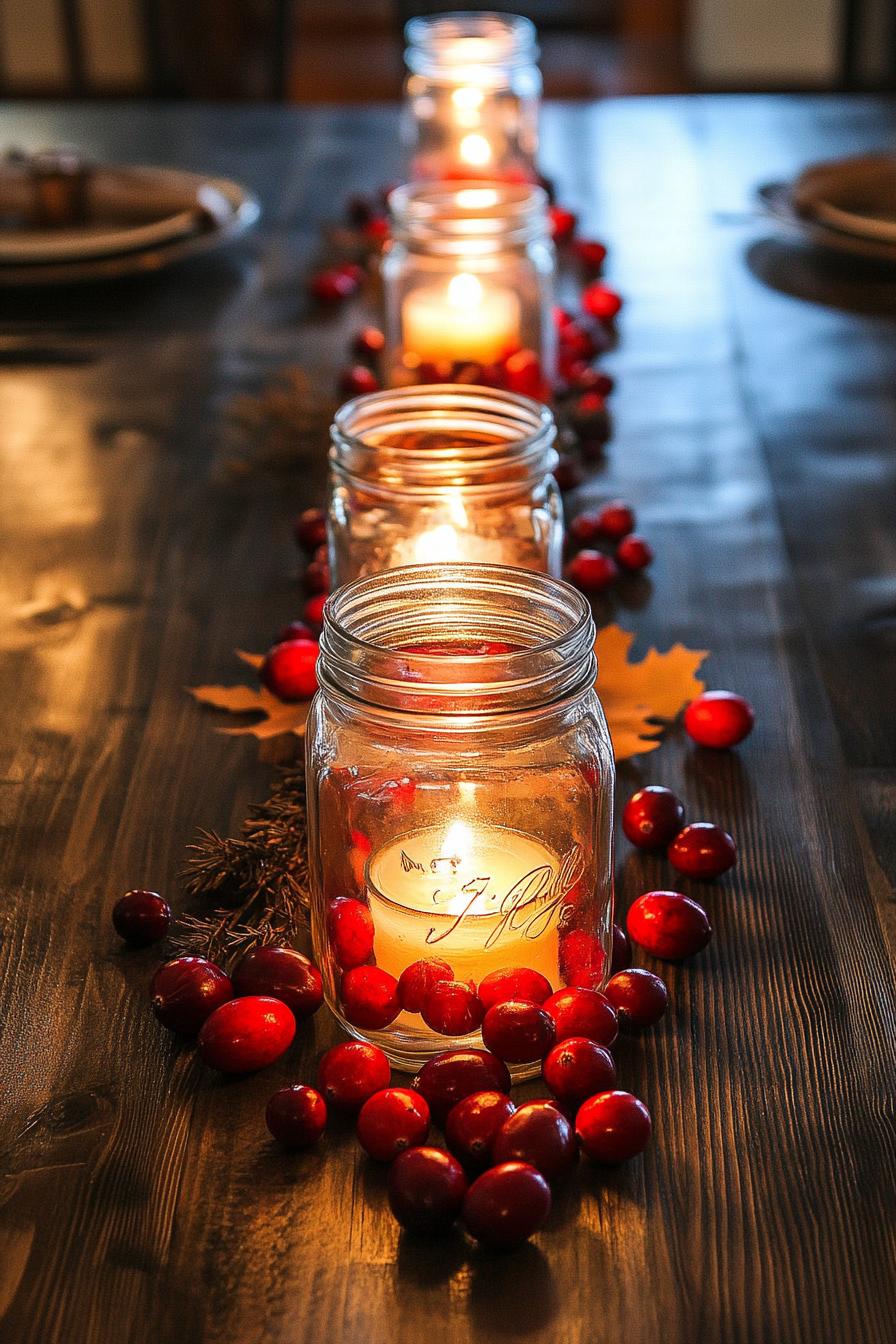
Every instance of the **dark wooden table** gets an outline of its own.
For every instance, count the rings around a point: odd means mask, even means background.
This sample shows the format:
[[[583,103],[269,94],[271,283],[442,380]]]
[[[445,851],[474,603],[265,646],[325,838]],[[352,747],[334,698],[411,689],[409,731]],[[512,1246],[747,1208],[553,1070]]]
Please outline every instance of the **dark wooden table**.
[[[222,482],[217,467],[228,403],[296,362],[331,388],[352,317],[322,320],[309,312],[302,279],[344,197],[400,174],[394,110],[9,106],[2,115],[5,143],[74,142],[98,156],[173,163],[239,177],[262,196],[264,225],[244,248],[144,282],[78,292],[0,294],[0,772],[2,1188],[0,1338],[10,1344],[139,1344],[476,1341],[857,1344],[894,1338],[894,888],[896,852],[896,276],[803,253],[750,214],[753,187],[815,158],[894,143],[896,107],[883,101],[762,97],[630,101],[546,110],[543,160],[586,228],[612,244],[610,275],[627,297],[620,348],[606,363],[618,377],[615,442],[574,505],[619,492],[632,499],[657,552],[650,602],[619,614],[646,645],[680,640],[712,650],[709,681],[747,693],[759,712],[756,732],[736,755],[691,750],[680,737],[620,775],[623,796],[639,781],[667,782],[685,793],[691,814],[724,821],[740,841],[741,863],[717,888],[693,887],[712,913],[716,939],[695,963],[667,970],[674,1007],[657,1031],[620,1049],[621,1078],[653,1108],[656,1140],[644,1157],[615,1172],[585,1171],[558,1197],[549,1228],[521,1253],[498,1259],[468,1254],[460,1239],[423,1247],[400,1237],[384,1206],[382,1173],[361,1159],[348,1130],[337,1130],[322,1152],[291,1160],[266,1140],[262,1104],[280,1082],[308,1077],[334,1030],[322,1016],[280,1067],[222,1084],[155,1024],[145,999],[154,954],[123,952],[109,925],[111,904],[126,887],[148,884],[173,894],[185,846],[198,826],[235,827],[270,777],[252,742],[219,737],[183,687],[239,677],[233,646],[260,649],[297,606],[289,517],[323,495],[324,436],[288,481]],[[620,903],[671,879],[669,868],[620,849]]]

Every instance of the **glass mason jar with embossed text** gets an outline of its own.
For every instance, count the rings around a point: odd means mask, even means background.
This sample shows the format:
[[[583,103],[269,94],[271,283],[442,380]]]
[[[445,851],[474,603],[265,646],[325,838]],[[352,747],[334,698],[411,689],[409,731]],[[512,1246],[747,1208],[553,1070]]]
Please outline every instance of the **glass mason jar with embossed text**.
[[[462,564],[403,567],[341,587],[326,604],[318,673],[320,689],[312,704],[306,735],[312,937],[328,1003],[348,1033],[381,1046],[397,1068],[412,1072],[430,1057],[452,1047],[482,1047],[483,981],[517,970],[544,996],[566,985],[604,986],[610,963],[613,914],[613,754],[595,683],[594,627],[589,606],[571,586],[550,577],[504,566]],[[535,1075],[540,1060],[514,1060],[515,1076]]]
[[[563,518],[561,498],[552,473],[557,461],[554,418],[548,407],[524,397],[475,386],[435,385],[378,392],[347,403],[338,412],[331,430],[328,525],[333,586],[404,564],[464,561],[499,563],[558,575],[562,564]]]
[[[403,131],[410,153],[411,177],[417,180],[483,177],[496,180],[535,181],[537,176],[538,117],[542,88],[535,25],[522,16],[489,12],[453,12],[413,18],[406,26],[406,78]]]
[[[553,310],[555,251],[550,235],[546,195],[540,187],[461,183],[399,187],[388,197],[394,231],[382,265],[386,326],[385,374],[392,387],[416,383],[461,382],[504,388],[549,401],[556,349]]]

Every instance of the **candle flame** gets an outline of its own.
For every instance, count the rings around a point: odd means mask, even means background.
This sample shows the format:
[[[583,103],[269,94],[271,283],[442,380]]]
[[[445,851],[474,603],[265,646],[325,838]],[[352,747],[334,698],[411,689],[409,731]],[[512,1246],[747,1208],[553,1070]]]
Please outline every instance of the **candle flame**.
[[[451,279],[447,287],[447,300],[450,306],[457,308],[477,307],[481,304],[483,296],[483,289],[481,283],[476,276],[468,273],[460,273]]]
[[[442,847],[444,855],[461,863],[469,859],[473,846],[473,833],[469,824],[461,820],[456,820],[448,827]]]
[[[447,523],[428,531],[421,533],[414,543],[414,564],[429,564],[460,561],[462,557],[458,538],[454,528]]]
[[[466,86],[461,86],[454,89],[451,95],[452,101],[458,110],[467,111],[477,110],[481,106],[485,95],[481,88]]]
[[[472,132],[462,137],[459,147],[459,156],[462,162],[473,167],[481,168],[489,164],[492,157],[491,147],[486,137],[479,132]]]

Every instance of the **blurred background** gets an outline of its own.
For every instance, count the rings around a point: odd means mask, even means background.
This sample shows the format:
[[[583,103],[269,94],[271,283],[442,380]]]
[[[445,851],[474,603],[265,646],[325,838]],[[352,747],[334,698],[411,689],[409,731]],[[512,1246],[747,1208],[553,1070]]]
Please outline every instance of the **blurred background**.
[[[896,86],[896,0],[535,0],[473,5],[401,3],[396,0],[0,0],[0,96],[117,97],[128,96],[282,100],[292,102],[391,100],[401,96],[403,24],[411,15],[454,8],[504,10],[527,14],[540,28],[546,96],[587,99],[608,94],[741,90],[890,90]]]

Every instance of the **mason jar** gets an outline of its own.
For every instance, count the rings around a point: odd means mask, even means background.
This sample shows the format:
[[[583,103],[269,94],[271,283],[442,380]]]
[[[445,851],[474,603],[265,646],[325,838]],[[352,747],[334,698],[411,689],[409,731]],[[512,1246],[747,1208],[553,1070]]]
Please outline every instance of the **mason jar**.
[[[613,914],[613,753],[595,686],[594,628],[588,603],[571,586],[550,577],[504,566],[460,564],[405,567],[356,581],[337,590],[326,604],[318,667],[319,691],[311,706],[306,735],[312,938],[329,1005],[347,1033],[383,1047],[395,1067],[410,1072],[443,1049],[482,1046],[480,986],[501,971],[523,970],[548,993],[569,984],[602,988],[610,967]],[[459,986],[468,1011],[461,1024],[445,1021],[442,981]],[[517,1077],[535,1075],[541,1061],[515,1061]]]
[[[542,88],[536,30],[529,20],[518,15],[483,12],[457,12],[414,18],[406,26],[406,66],[404,136],[409,152],[413,180],[486,177],[491,180],[532,181],[537,179],[538,116]]]
[[[548,407],[524,397],[482,387],[437,384],[375,393],[349,402],[338,411],[331,432],[328,520],[330,563],[334,586],[402,565],[467,561],[505,564],[559,575],[562,566],[563,518],[561,497],[552,473],[557,462],[555,421]]]
[[[408,185],[391,192],[392,240],[382,264],[386,319],[386,375],[392,385],[454,381],[510,388],[547,401],[554,364],[555,331],[552,313],[556,257],[549,226],[546,193],[537,186],[459,183]]]

